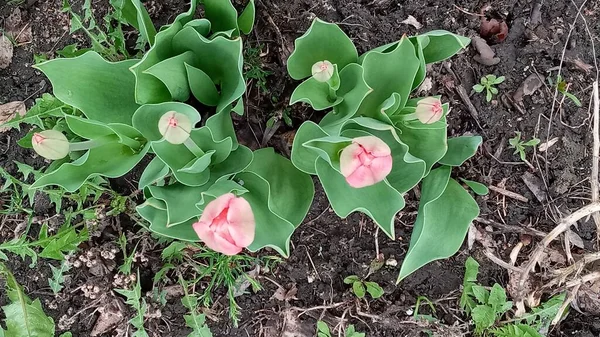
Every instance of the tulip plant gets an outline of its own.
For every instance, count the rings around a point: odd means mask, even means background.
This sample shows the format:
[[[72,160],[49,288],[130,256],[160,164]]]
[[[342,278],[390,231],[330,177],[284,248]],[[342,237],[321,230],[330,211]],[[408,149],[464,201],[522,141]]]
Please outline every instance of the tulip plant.
[[[447,137],[448,103],[442,103],[441,97],[411,97],[411,93],[424,81],[427,64],[443,60],[450,57],[469,44],[470,39],[443,31],[433,31],[414,37],[403,36],[401,40],[369,51],[360,56],[350,38],[336,25],[315,19],[308,31],[296,41],[294,50],[286,66],[291,77],[303,81],[292,94],[291,103],[304,102],[316,110],[329,110],[318,124],[311,121],[304,122],[296,133],[291,158],[294,165],[306,174],[317,175],[335,212],[343,218],[355,211],[366,213],[391,239],[395,238],[394,221],[397,213],[405,207],[405,194],[421,183],[421,200],[408,251],[403,262],[398,281],[431,261],[452,256],[460,247],[471,222],[480,212],[473,198],[451,175],[452,167],[460,165],[473,155],[483,140],[478,136]]]
[[[52,81],[54,96],[74,109],[53,109],[52,116],[64,118],[65,123],[56,123],[55,129],[35,130],[26,138],[31,140],[31,146],[39,155],[54,161],[40,178],[32,184],[33,189],[55,184],[69,191],[76,191],[89,179],[96,176],[119,177],[130,171],[148,155],[152,158],[138,182],[146,200],[137,209],[140,215],[148,221],[150,230],[161,235],[187,241],[203,241],[209,248],[227,255],[237,254],[244,248],[255,251],[268,245],[286,257],[289,253],[289,241],[293,232],[306,216],[314,194],[314,188],[310,176],[295,168],[291,162],[268,148],[254,151],[238,143],[233,126],[231,112],[243,114],[242,97],[245,91],[241,35],[250,33],[254,22],[255,8],[252,0],[239,15],[230,0],[202,0],[205,18],[194,19],[199,0],[192,0],[188,11],[176,17],[175,21],[156,32],[140,0],[123,0],[125,17],[151,45],[142,58],[110,63],[92,50],[78,57],[51,60],[36,66]],[[198,110],[186,103],[192,96],[205,107],[210,116],[203,122]]]

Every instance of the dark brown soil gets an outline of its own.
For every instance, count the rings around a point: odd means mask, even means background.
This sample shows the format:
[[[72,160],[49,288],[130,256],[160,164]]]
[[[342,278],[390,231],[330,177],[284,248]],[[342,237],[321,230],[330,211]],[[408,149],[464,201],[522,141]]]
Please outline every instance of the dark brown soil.
[[[566,101],[558,112],[551,113],[553,91],[544,87],[525,99],[522,111],[504,103],[530,73],[539,72],[545,79],[549,70],[561,64],[563,46],[567,43],[566,58],[593,65],[594,61],[586,31],[579,20],[568,42],[569,24],[576,19],[577,8],[568,1],[546,1],[541,10],[542,24],[537,27],[527,26],[534,1],[500,0],[491,5],[508,20],[509,30],[507,40],[492,47],[502,62],[494,66],[484,66],[474,61],[475,50],[471,48],[449,60],[458,81],[439,63],[429,69],[433,87],[426,93],[438,93],[451,103],[450,134],[454,136],[469,133],[483,135],[485,144],[476,156],[455,172],[457,176],[504,188],[525,196],[530,202],[520,202],[495,193],[477,199],[482,211],[481,219],[549,231],[560,216],[588,203],[592,137],[588,107],[593,76],[568,62],[563,65],[563,78],[572,83],[570,91],[582,100],[582,109]],[[448,325],[465,323],[466,317],[457,309],[466,258],[471,254],[482,264],[480,278],[482,284],[508,284],[508,275],[476,250],[469,252],[465,246],[451,259],[432,263],[395,286],[399,267],[386,266],[369,277],[384,287],[385,295],[379,300],[357,301],[342,280],[349,275],[365,276],[378,250],[387,259],[396,259],[399,265],[407,249],[417,204],[412,193],[407,196],[408,206],[397,218],[397,240],[389,240],[364,216],[355,213],[342,221],[331,211],[321,187],[317,184],[317,192],[311,212],[292,238],[293,248],[291,256],[260,280],[264,290],[237,298],[242,314],[239,328],[234,328],[228,318],[224,298],[213,307],[216,319],[208,322],[214,336],[280,336],[290,312],[294,308],[308,308],[346,302],[335,309],[310,311],[300,317],[298,332],[314,333],[316,320],[322,317],[334,325],[342,315],[368,336],[418,336],[421,332],[410,320],[408,312],[420,295],[436,301],[436,317]],[[287,76],[284,63],[293,47],[293,41],[306,30],[315,16],[339,24],[355,42],[361,52],[398,39],[404,34],[412,35],[435,29],[444,29],[468,36],[479,35],[479,16],[464,14],[458,7],[477,14],[483,4],[469,1],[417,0],[258,0],[256,28],[245,42],[252,46],[262,46],[264,68],[272,73],[268,78],[269,93],[262,93],[254,83],[250,85],[247,97],[248,114],[237,125],[243,142],[256,149],[262,141],[267,118],[285,108],[296,83]],[[16,49],[11,67],[0,71],[0,103],[23,99],[30,107],[33,99],[50,90],[49,82],[32,67],[34,53],[51,53],[73,41],[83,41],[81,36],[69,37],[68,16],[60,11],[61,0],[38,1],[28,0],[20,6],[33,30],[33,42]],[[98,277],[85,268],[74,269],[60,296],[54,297],[48,287],[47,279],[51,273],[44,260],[33,269],[16,257],[9,265],[30,296],[41,298],[45,310],[56,322],[83,310],[69,329],[75,336],[89,336],[98,314],[94,309],[99,305],[76,289],[85,284],[99,285],[108,298],[116,298],[110,287],[116,270]],[[116,234],[122,230],[134,242],[140,241],[148,261],[133,265],[140,270],[144,292],[151,291],[153,274],[161,267],[161,248],[146,234],[133,234],[140,228],[124,219],[111,219],[106,231],[81,248],[84,253],[94,249],[116,247]],[[470,98],[478,112],[479,127],[462,100],[448,84],[462,85],[468,93],[480,77],[487,74],[505,75],[507,80],[499,86],[500,98],[488,103],[481,94],[472,94]],[[185,310],[176,297],[161,309],[163,319],[148,319],[146,326],[152,335],[188,336],[182,317]],[[0,165],[12,173],[16,173],[15,160],[38,167],[43,164],[15,144],[25,132],[13,130],[0,135]],[[520,162],[507,146],[515,131],[521,131],[528,140],[536,135],[544,142],[557,136],[560,140],[545,153],[526,152],[533,169]],[[282,125],[267,143],[282,153],[289,154],[290,134],[306,119],[318,120],[323,116],[297,104],[290,109],[294,127]],[[600,336],[600,318],[584,316],[574,311],[550,336]],[[147,1],[154,21],[163,24],[187,7],[182,0]],[[582,11],[597,42],[600,34],[600,3],[591,0]],[[506,260],[519,235],[497,231],[492,236],[499,246],[495,254]],[[549,199],[540,203],[520,178],[527,172],[537,176]],[[588,250],[595,250],[595,227],[590,220],[581,222],[578,231]],[[297,287],[295,298],[286,303],[271,297],[277,288],[276,283],[286,288]],[[120,193],[132,193],[130,182],[138,178],[133,174],[113,183]],[[410,14],[424,25],[420,30],[402,23]],[[14,7],[0,3],[0,25]],[[53,204],[35,208],[41,216],[53,212]],[[3,240],[10,239],[14,228],[5,227],[0,233]],[[93,4],[99,12],[105,11],[107,0]],[[123,257],[116,255],[117,265]],[[540,39],[532,40],[532,32]],[[2,294],[0,303],[7,303]]]

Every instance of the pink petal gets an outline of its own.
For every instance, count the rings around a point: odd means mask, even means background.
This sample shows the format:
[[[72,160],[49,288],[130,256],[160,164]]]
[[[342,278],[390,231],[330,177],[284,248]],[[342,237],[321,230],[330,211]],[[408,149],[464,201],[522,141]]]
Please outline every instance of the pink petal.
[[[227,219],[229,224],[228,228],[230,236],[238,247],[246,247],[254,241],[255,231],[255,219],[250,204],[243,197],[236,197],[229,202],[229,210],[227,214]]]
[[[347,177],[353,173],[357,169],[361,166],[361,162],[358,159],[359,154],[364,151],[359,144],[353,143],[344,148],[341,153],[340,158],[340,169],[343,176]]]
[[[419,121],[424,124],[430,124],[436,122],[441,119],[443,111],[440,100],[434,97],[428,97],[419,101],[416,108],[415,113],[416,116]]]
[[[219,215],[220,215],[223,210],[228,207],[231,201],[236,196],[232,193],[228,193],[223,195],[208,203],[203,212],[200,218],[199,222],[204,222],[209,224]]]
[[[379,138],[374,136],[364,136],[362,137],[358,137],[353,139],[353,143],[357,143],[359,144],[372,155],[377,157],[391,155],[391,150],[387,144]]]
[[[346,177],[346,181],[347,181],[349,185],[355,188],[360,188],[372,185],[377,182],[374,176],[372,171],[367,167],[361,166],[350,175]]]
[[[222,253],[226,255],[234,255],[240,252],[242,248],[237,246],[218,235],[214,231],[210,229],[210,223],[207,223],[199,221],[192,225],[194,230],[200,239],[206,246],[215,251]]]

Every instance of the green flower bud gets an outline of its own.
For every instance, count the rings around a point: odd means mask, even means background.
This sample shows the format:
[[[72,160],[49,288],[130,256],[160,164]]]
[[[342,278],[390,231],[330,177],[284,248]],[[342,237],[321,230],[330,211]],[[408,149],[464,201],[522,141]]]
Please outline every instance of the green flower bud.
[[[189,138],[192,127],[190,119],[184,114],[173,111],[169,111],[162,116],[159,121],[158,125],[159,131],[166,141],[172,144],[182,144]]]
[[[69,151],[69,143],[66,137],[61,132],[54,130],[45,130],[33,134],[32,143],[33,149],[41,156],[47,159],[54,160],[62,159],[68,155]]]

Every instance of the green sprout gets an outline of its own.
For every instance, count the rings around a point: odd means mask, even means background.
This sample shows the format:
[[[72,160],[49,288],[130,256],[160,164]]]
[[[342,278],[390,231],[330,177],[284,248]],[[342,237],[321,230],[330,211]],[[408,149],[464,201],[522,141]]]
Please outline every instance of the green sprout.
[[[486,91],[486,101],[489,102],[492,100],[493,95],[498,94],[498,90],[495,86],[505,81],[505,77],[503,76],[496,77],[496,75],[488,74],[481,78],[480,83],[476,84],[472,87],[475,92],[480,93],[485,89]]]
[[[563,79],[561,75],[557,75],[556,82],[554,82],[552,78],[548,77],[547,79],[550,84],[550,85],[555,86],[559,93],[560,92],[564,96],[570,99],[577,107],[581,107],[582,105],[581,101],[573,94],[572,94],[568,92],[570,85],[570,83],[568,83]]]
[[[332,337],[331,332],[329,328],[325,322],[321,321],[317,321],[317,337]],[[357,332],[355,329],[354,325],[349,325],[346,330],[344,336],[347,337],[365,337],[365,333]]]
[[[536,138],[532,138],[530,141],[525,141],[521,140],[521,132],[515,131],[516,136],[514,138],[510,138],[509,141],[510,146],[508,147],[515,149],[514,154],[518,153],[522,161],[527,163],[525,151],[527,147],[534,147],[540,143],[540,139]]]
[[[370,281],[366,281],[362,279],[355,275],[350,275],[344,279],[344,284],[351,284],[353,293],[360,299],[364,298],[367,292],[369,293],[373,299],[377,299],[384,295],[384,291],[378,283]]]

